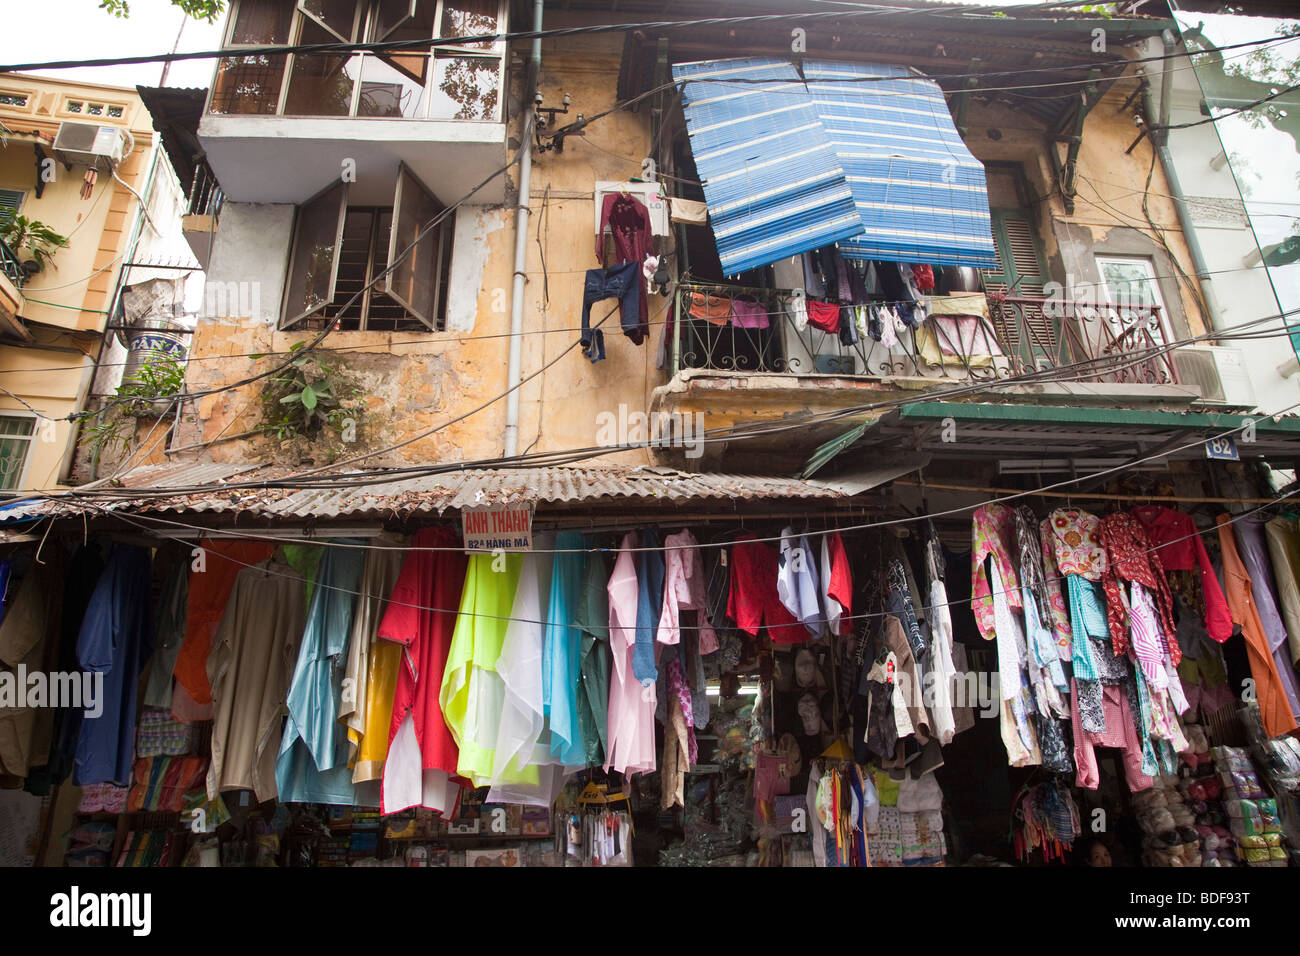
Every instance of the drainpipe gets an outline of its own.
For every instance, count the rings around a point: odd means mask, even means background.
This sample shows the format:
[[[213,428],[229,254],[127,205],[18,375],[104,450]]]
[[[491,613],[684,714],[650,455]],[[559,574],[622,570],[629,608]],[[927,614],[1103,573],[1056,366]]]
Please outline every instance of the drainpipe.
[[[1163,30],[1164,58],[1162,67],[1160,101],[1157,114],[1151,101],[1150,85],[1145,83],[1142,93],[1143,111],[1149,121],[1153,115],[1158,116],[1156,127],[1151,134],[1152,144],[1156,151],[1172,197],[1178,219],[1199,283],[1212,328],[1216,330],[1224,326],[1211,274],[1168,146],[1168,128],[1171,109],[1173,61],[1177,42],[1171,30]]]
[[[520,164],[510,324],[506,418],[504,445],[504,456],[508,458],[518,455],[519,405],[524,298],[527,258],[527,236],[530,213],[530,184],[534,126],[537,115],[533,98],[537,90],[541,61],[541,37],[533,37],[524,90],[525,106]],[[543,29],[543,0],[533,0],[533,30],[538,33]]]

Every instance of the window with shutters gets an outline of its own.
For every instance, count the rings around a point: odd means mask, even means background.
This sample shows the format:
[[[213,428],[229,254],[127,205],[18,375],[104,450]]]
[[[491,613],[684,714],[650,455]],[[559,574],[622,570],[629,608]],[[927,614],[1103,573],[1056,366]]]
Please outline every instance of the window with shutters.
[[[1018,169],[996,168],[990,164],[990,202],[1008,204],[991,208],[991,220],[999,268],[983,270],[986,291],[1002,294],[1008,299],[1003,308],[994,311],[995,328],[1010,350],[1029,367],[1051,367],[1068,362],[1059,319],[1046,315],[1043,307],[1044,287],[1050,279],[1033,211],[1023,206],[1024,187]]]
[[[0,217],[11,214],[15,214],[19,211],[22,204],[25,193],[23,190],[7,188],[0,188]]]

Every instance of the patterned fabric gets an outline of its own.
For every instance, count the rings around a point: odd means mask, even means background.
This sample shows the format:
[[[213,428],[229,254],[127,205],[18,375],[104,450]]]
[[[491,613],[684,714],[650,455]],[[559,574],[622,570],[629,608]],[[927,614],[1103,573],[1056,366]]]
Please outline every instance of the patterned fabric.
[[[972,517],[972,608],[981,636],[988,640],[995,636],[994,600],[990,588],[986,558],[991,555],[996,563],[1001,578],[1008,591],[1006,598],[1011,606],[1019,609],[1021,601],[1016,573],[1009,556],[1008,542],[1013,540],[1014,528],[1012,513],[1005,505],[989,504],[976,509]]]
[[[1028,591],[1036,603],[1040,621],[1050,620],[1050,611],[1047,600],[1042,546],[1037,531],[1037,521],[1029,506],[1021,505],[1013,511],[1013,520],[1018,556],[1019,580],[1022,588]]]
[[[1108,633],[1105,613],[1098,595],[1098,585],[1077,574],[1067,575],[1072,627],[1074,636],[1072,659],[1075,677],[1081,681],[1098,680],[1100,675],[1093,657],[1090,638],[1105,638]]]
[[[1051,519],[1044,519],[1039,526],[1040,543],[1042,550],[1045,575],[1045,588],[1049,605],[1049,615],[1053,634],[1057,647],[1057,653],[1061,660],[1071,660],[1073,652],[1073,646],[1069,612],[1063,589],[1063,577],[1056,563],[1055,549],[1052,545]]]
[[[1136,582],[1152,592],[1164,638],[1168,642],[1171,659],[1176,666],[1181,659],[1181,651],[1177,646],[1172,597],[1159,556],[1152,548],[1144,527],[1137,519],[1127,513],[1112,513],[1101,520],[1101,540],[1106,548],[1109,565],[1104,580],[1108,598],[1108,606],[1117,605],[1115,600],[1119,579]],[[1127,651],[1127,629],[1123,625],[1116,631],[1116,620],[1111,620],[1112,641],[1118,654]],[[1127,624],[1127,614],[1121,614],[1123,624]]]
[[[891,558],[888,563],[888,571],[887,584],[889,591],[888,609],[899,617],[914,659],[919,664],[923,663],[928,655],[928,647],[920,628],[913,604],[907,573],[901,561],[897,558]]]
[[[157,756],[177,756],[189,753],[196,748],[199,728],[197,724],[185,723],[174,720],[168,711],[146,709],[141,713],[136,738],[136,758],[149,758]]]
[[[1042,764],[1044,768],[1055,773],[1070,773],[1074,768],[1060,721],[1052,717],[1039,715],[1037,720],[1038,734],[1042,757]]]
[[[1107,557],[1099,535],[1100,518],[1086,511],[1071,509],[1056,509],[1048,516],[1057,566],[1061,574],[1079,574],[1091,581],[1100,581],[1107,567]]]

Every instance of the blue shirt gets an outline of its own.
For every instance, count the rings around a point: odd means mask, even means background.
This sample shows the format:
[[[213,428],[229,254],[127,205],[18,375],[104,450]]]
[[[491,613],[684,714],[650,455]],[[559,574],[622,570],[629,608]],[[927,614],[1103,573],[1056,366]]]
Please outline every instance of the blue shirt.
[[[114,548],[97,583],[84,615],[77,642],[77,659],[82,670],[103,674],[101,698],[94,703],[103,709],[96,718],[87,714],[82,722],[76,750],[74,783],[79,786],[110,782],[125,786],[131,779],[136,719],[137,687],[143,661],[151,654],[153,645],[150,608],[151,562],[148,549],[120,544]],[[90,701],[83,701],[84,710],[90,711]]]
[[[297,659],[287,698],[288,714],[276,764],[276,781],[279,801],[352,805],[356,795],[348,763],[347,730],[337,719],[342,692],[342,675],[366,552],[358,548],[327,548],[319,566]]]

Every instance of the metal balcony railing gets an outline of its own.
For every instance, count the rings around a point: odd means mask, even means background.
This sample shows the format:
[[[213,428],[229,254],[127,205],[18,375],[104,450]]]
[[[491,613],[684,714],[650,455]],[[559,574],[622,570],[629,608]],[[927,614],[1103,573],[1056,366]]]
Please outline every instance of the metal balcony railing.
[[[206,215],[218,217],[224,200],[224,193],[214,175],[205,162],[201,162],[196,168],[190,191],[186,215]]]
[[[808,325],[799,329],[786,304],[791,290],[752,289],[713,284],[679,283],[669,342],[671,373],[692,369],[799,375],[818,374],[878,378],[904,376],[963,382],[1001,379],[1058,368],[1066,381],[1153,384],[1177,384],[1179,380],[1170,353],[1160,349],[1168,341],[1157,306],[1128,308],[1028,297],[988,296],[988,316],[923,314],[902,306],[891,306],[901,320],[878,339],[868,334],[882,325],[852,316],[858,334],[846,337]],[[748,301],[750,317],[742,327],[726,316],[726,303],[736,297]],[[697,312],[711,317],[691,316],[691,294],[709,296]],[[876,317],[891,322],[889,313]]]
[[[0,271],[16,286],[21,288],[27,276],[22,267],[21,262],[15,252],[4,242],[0,240]]]

